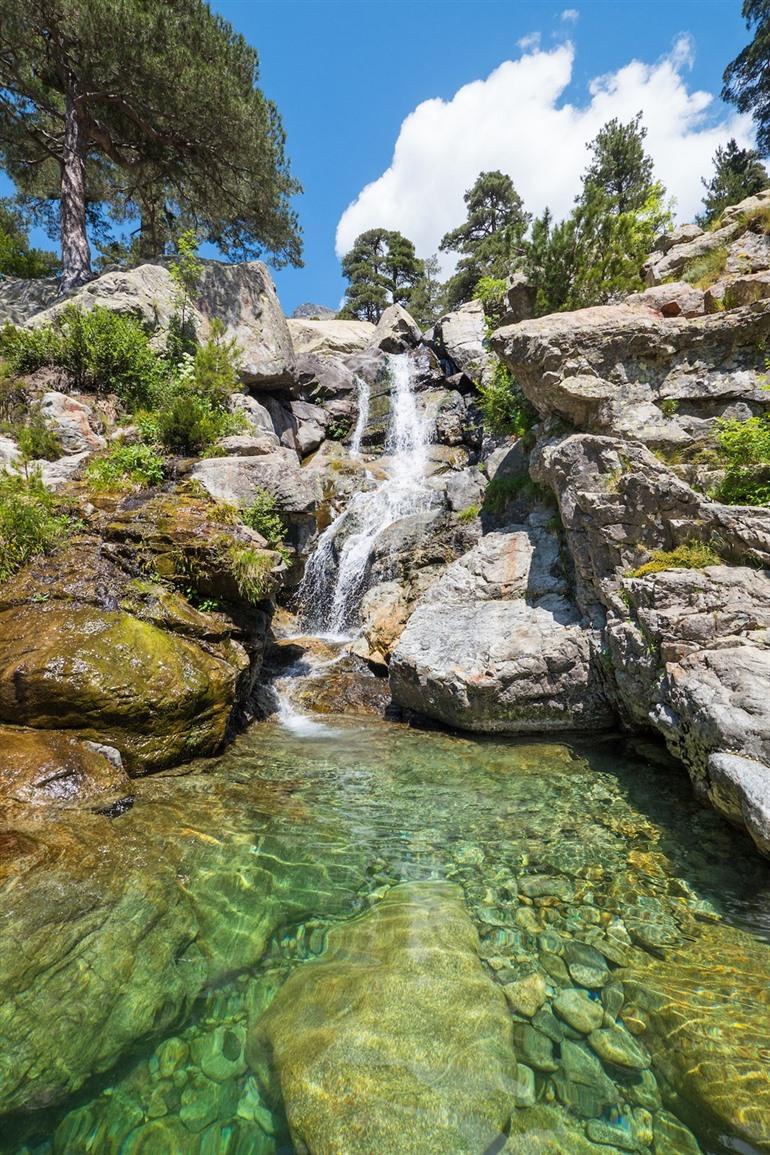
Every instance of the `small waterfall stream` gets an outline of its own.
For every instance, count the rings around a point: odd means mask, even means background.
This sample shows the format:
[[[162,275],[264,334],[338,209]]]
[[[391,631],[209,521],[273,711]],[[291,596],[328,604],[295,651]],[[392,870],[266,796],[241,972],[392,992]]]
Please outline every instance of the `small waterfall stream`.
[[[370,559],[378,538],[400,518],[423,511],[431,504],[431,491],[426,483],[428,435],[427,424],[415,401],[412,361],[407,354],[390,355],[391,397],[390,416],[384,455],[379,460],[383,476],[372,488],[356,493],[336,519],[323,531],[309,560],[298,593],[299,623],[303,636],[343,644],[356,636],[360,601],[365,591]],[[280,722],[298,737],[319,738],[335,736],[336,731],[296,707],[293,692],[299,684],[335,662],[314,660],[311,645],[304,658],[275,679],[270,687]],[[368,383],[358,377],[358,418],[350,441],[350,456],[361,460],[361,444],[369,421],[370,392]]]
[[[304,577],[299,589],[300,619],[308,630],[320,635],[347,638],[355,631],[360,600],[364,592],[368,564],[377,539],[388,527],[403,517],[423,511],[430,505],[431,493],[425,482],[428,440],[425,418],[420,414],[415,401],[412,361],[407,354],[390,355],[392,386],[390,419],[383,463],[386,476],[375,488],[355,494],[345,509],[323,533],[307,564]],[[360,454],[361,439],[368,417],[368,391],[361,382],[359,417],[351,444],[351,454]]]

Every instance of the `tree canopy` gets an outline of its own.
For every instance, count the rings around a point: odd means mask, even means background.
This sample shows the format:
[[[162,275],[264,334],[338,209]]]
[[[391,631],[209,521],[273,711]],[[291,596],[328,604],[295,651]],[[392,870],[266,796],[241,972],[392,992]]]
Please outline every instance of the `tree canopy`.
[[[0,158],[22,192],[37,199],[59,199],[64,287],[81,282],[90,275],[90,254],[86,226],[87,203],[105,203],[116,217],[140,215],[147,248],[161,251],[173,219],[219,245],[225,253],[246,257],[269,252],[278,263],[301,263],[297,220],[288,200],[298,189],[285,160],[283,131],[277,111],[259,89],[257,52],[202,0],[4,0],[0,42]]]
[[[455,274],[448,283],[446,290],[447,303],[450,308],[470,299],[481,277],[504,279],[521,260],[524,253],[523,240],[531,217],[524,210],[522,201],[509,176],[499,171],[481,172],[474,184],[464,195],[467,212],[466,219],[460,226],[446,234],[440,242],[440,250],[458,252],[460,256]]]
[[[762,156],[770,155],[770,0],[744,0],[742,14],[749,28],[754,30],[754,38],[726,68],[723,79],[722,98],[736,105],[741,112],[747,112],[753,115],[757,128],[757,147]]]
[[[344,306],[341,315],[376,322],[386,307],[393,303],[408,305],[414,289],[424,274],[423,263],[416,255],[413,243],[397,231],[375,228],[362,233],[356,238],[353,247],[343,260],[342,271],[349,283]]]
[[[0,203],[0,274],[28,279],[53,275],[56,270],[57,263],[54,254],[30,248],[22,213],[10,198],[1,198]]]
[[[725,147],[718,146],[713,158],[714,170],[711,180],[701,179],[706,192],[703,198],[704,211],[697,219],[699,224],[706,225],[719,218],[725,208],[770,187],[770,178],[757,150],[739,148],[735,139],[730,139]]]

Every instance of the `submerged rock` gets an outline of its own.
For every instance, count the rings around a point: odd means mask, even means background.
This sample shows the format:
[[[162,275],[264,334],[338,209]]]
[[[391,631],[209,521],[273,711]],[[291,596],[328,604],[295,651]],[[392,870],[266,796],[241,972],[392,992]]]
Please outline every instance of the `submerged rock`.
[[[42,731],[0,725],[0,798],[17,802],[37,804],[83,802],[102,798],[106,795],[116,796],[128,788],[129,782],[117,750],[80,739],[66,732],[53,730]]]
[[[401,1155],[406,1136],[419,1135],[419,1150],[426,1155],[477,1155],[503,1136],[513,1105],[517,1074],[505,997],[483,971],[477,953],[477,935],[454,886],[428,883],[397,886],[367,914],[330,930],[324,955],[294,972],[265,1015],[252,1026],[247,1054],[253,1067],[261,1069],[268,1049],[296,1145],[319,1154],[335,1152]]]

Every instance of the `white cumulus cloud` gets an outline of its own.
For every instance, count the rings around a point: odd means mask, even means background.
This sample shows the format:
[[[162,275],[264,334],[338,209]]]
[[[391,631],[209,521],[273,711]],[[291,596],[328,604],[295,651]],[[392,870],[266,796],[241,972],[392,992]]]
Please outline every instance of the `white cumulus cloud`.
[[[569,8],[562,11],[560,15],[561,21],[567,23],[575,23],[579,17],[579,10],[574,8]]]
[[[482,170],[499,169],[510,174],[529,211],[539,213],[548,205],[558,218],[570,212],[588,157],[586,146],[610,117],[627,121],[641,110],[656,174],[675,198],[678,219],[691,220],[699,208],[702,192],[701,177],[709,173],[714,149],[733,135],[742,147],[753,142],[750,117],[723,111],[715,116],[713,94],[688,88],[686,76],[694,53],[689,37],[681,36],[668,54],[651,64],[633,60],[615,72],[592,79],[582,102],[566,103],[562,97],[572,78],[575,50],[569,42],[544,51],[534,45],[517,60],[506,60],[487,77],[461,87],[450,100],[430,99],[417,106],[401,124],[390,166],[345,209],[337,226],[336,245],[338,256],[348,252],[358,234],[372,227],[396,228],[413,240],[420,255],[434,253],[443,234],[464,219],[463,194]]]

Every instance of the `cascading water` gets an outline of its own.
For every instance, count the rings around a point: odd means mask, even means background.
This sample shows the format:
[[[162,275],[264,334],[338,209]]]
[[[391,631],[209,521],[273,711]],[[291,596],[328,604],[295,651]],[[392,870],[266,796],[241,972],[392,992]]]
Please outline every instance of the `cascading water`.
[[[361,454],[361,446],[362,438],[369,420],[370,400],[370,388],[368,382],[360,376],[356,376],[358,407],[358,415],[356,424],[351,438],[350,451],[351,456],[358,458]]]
[[[300,617],[306,627],[324,635],[345,636],[353,628],[365,581],[369,560],[378,537],[392,524],[402,518],[423,511],[431,504],[431,492],[425,483],[428,439],[425,419],[416,406],[413,384],[412,361],[407,354],[390,355],[392,387],[390,421],[386,444],[386,457],[382,463],[387,475],[375,488],[354,495],[347,507],[323,533],[308,563],[298,594],[301,610]],[[359,385],[359,417],[351,444],[351,453],[359,454],[361,439],[368,417],[368,393]]]

